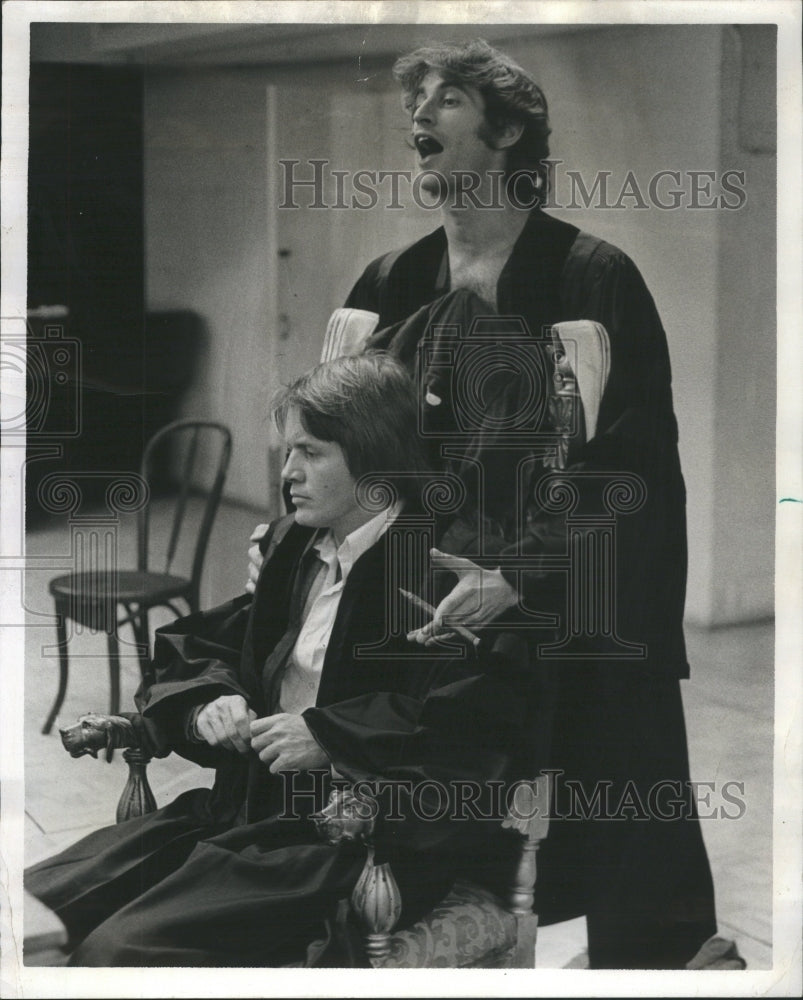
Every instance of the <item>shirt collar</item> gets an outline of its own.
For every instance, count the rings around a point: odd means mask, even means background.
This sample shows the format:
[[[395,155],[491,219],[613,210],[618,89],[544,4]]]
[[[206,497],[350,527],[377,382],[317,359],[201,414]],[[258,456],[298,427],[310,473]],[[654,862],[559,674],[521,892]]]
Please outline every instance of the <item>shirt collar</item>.
[[[338,548],[330,529],[313,545],[322,561],[328,565],[339,564],[342,578],[344,582],[352,567],[360,557],[374,545],[398,516],[401,510],[401,503],[396,503],[384,510],[346,536]]]

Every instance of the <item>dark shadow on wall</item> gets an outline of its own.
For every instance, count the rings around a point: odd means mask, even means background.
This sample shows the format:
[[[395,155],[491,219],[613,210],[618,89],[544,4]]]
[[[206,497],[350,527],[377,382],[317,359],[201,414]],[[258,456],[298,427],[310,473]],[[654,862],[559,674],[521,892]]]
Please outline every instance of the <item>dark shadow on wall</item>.
[[[158,428],[176,417],[182,394],[191,383],[206,333],[202,319],[186,309],[146,314],[144,300],[143,153],[143,77],[141,68],[33,63],[30,78],[30,135],[28,189],[28,322],[26,507],[28,524],[43,514],[38,488],[43,477],[52,471],[97,473],[81,479],[84,499],[103,498],[109,472],[138,469],[145,442]]]
[[[51,473],[79,473],[82,503],[101,502],[114,472],[138,470],[146,442],[159,429],[179,416],[181,400],[194,379],[199,358],[205,349],[209,333],[202,318],[188,309],[148,312],[144,319],[139,355],[133,367],[109,368],[104,377],[85,373],[81,340],[70,336],[69,317],[50,319],[33,316],[28,321],[26,509],[26,522],[29,527],[53,510],[51,502],[41,497],[41,482]]]

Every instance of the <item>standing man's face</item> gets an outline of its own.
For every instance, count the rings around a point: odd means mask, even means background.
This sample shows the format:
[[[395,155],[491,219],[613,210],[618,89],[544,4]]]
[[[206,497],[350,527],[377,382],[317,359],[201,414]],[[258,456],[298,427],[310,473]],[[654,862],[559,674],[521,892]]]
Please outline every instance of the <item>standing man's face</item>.
[[[496,149],[488,142],[489,128],[485,119],[484,99],[476,88],[448,83],[439,72],[432,70],[423,78],[414,101],[412,115],[412,133],[420,170],[436,172],[444,177],[449,191],[454,191],[458,185],[465,187],[466,183],[455,177],[454,171],[466,171],[478,175],[483,184],[489,170],[504,170],[506,155],[504,150]],[[434,175],[421,182],[424,190],[437,195],[442,185]]]

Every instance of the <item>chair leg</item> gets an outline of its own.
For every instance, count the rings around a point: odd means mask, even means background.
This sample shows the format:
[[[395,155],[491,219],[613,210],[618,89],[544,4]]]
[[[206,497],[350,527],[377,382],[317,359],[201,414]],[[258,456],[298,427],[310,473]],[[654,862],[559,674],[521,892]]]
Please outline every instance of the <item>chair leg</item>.
[[[110,703],[109,714],[118,716],[120,708],[120,668],[119,645],[116,633],[107,633],[107,641],[109,661],[110,685]]]
[[[56,601],[57,631],[57,643],[59,655],[59,681],[57,695],[41,731],[43,735],[49,734],[56,718],[63,704],[67,689],[69,662],[68,657],[68,646],[65,609],[60,603]]]
[[[110,715],[118,715],[120,710],[120,669],[119,646],[116,632],[107,633],[110,685]],[[113,750],[109,748],[106,752],[106,761],[111,761],[113,756]]]
[[[517,942],[513,958],[512,968],[521,969],[534,969],[538,923],[538,916],[534,913],[517,916]]]
[[[141,678],[146,684],[152,681],[149,651],[149,623],[147,607],[141,607],[139,611],[131,616],[131,623],[138,654]]]

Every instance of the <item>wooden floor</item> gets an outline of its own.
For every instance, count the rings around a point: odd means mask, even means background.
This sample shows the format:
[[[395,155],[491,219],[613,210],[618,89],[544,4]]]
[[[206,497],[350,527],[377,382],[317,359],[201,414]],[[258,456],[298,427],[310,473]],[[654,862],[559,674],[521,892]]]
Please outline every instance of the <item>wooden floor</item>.
[[[743,783],[744,813],[737,819],[703,819],[703,830],[714,874],[721,935],[734,938],[751,969],[771,968],[772,887],[773,630],[771,624],[706,632],[689,629],[687,635],[693,677],[684,687],[693,779],[716,784],[717,791],[728,781]],[[48,737],[39,733],[56,689],[57,661],[48,583],[69,554],[69,531],[65,523],[56,521],[30,532],[27,556],[40,558],[40,568],[27,572],[27,639],[25,677],[25,858],[27,865],[72,842],[94,828],[113,821],[116,802],[125,780],[126,766],[117,754],[112,764],[86,757],[74,761],[63,751],[56,727]],[[246,509],[224,504],[213,532],[205,573],[202,602],[207,607],[242,592],[245,577],[248,536],[258,517]],[[104,636],[76,634],[70,643],[71,677],[59,723],[69,724],[85,711],[107,709],[108,678]],[[576,920],[539,930],[536,965],[541,968],[583,967],[586,942],[583,920]],[[210,783],[212,775],[174,756],[151,764],[148,772],[159,806],[182,790]],[[123,658],[122,703],[130,705],[139,672],[134,656]],[[134,565],[133,525],[120,526],[120,566]],[[711,807],[726,805],[718,791],[711,794]],[[30,913],[25,933],[35,931],[35,914]],[[167,612],[154,625],[170,620]]]

